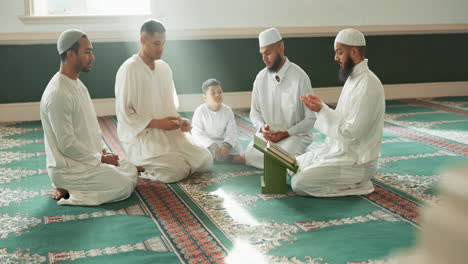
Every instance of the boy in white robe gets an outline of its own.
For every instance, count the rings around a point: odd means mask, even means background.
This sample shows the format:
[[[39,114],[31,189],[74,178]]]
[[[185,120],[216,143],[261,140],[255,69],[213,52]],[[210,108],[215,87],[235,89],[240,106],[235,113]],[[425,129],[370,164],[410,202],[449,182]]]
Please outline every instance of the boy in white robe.
[[[296,156],[305,152],[307,148],[312,142],[312,130],[315,120],[315,114],[302,104],[300,100],[300,96],[313,93],[310,80],[306,73],[297,65],[290,62],[288,58],[284,56],[284,46],[281,35],[276,28],[272,28],[259,33],[259,40],[260,52],[266,66],[263,70],[259,72],[254,81],[250,114],[250,118],[257,131],[256,135],[277,144],[292,155]],[[247,148],[245,155],[246,159],[246,164],[263,169],[264,165],[264,157],[262,153],[253,147],[253,140]]]
[[[156,20],[149,20],[142,25],[140,32],[140,38],[141,48],[139,52],[128,59],[122,64],[117,73],[115,86],[116,104],[116,113],[118,120],[117,128],[119,137],[127,153],[129,160],[147,170],[142,176],[167,183],[177,182],[187,177],[194,172],[202,172],[210,169],[213,162],[209,151],[193,142],[188,132],[192,129],[189,121],[180,117],[177,112],[178,102],[172,75],[172,71],[168,64],[161,59],[162,54],[166,39],[164,26]]]
[[[211,153],[216,161],[227,161],[240,164],[245,164],[245,158],[240,155],[242,150],[237,137],[237,129],[234,114],[231,108],[223,103],[223,97],[221,83],[215,79],[209,79],[202,84],[203,96],[205,103],[197,107],[192,118],[192,134],[198,143],[210,150]]]
[[[300,195],[308,195],[325,197],[351,195],[363,195],[373,192],[374,188],[370,179],[374,176],[377,166],[383,130],[385,106],[384,90],[382,84],[378,78],[368,67],[365,57],[365,39],[362,33],[354,29],[346,29],[339,32],[335,40],[335,60],[340,66],[339,77],[345,83],[335,110],[331,109],[317,97],[310,95],[301,98],[304,104],[311,110],[318,113],[315,128],[327,136],[323,147],[297,157],[300,171],[291,178],[291,185],[294,191]]]
[[[132,164],[122,160],[116,155],[107,151],[101,141],[101,133],[92,102],[87,89],[79,79],[80,71],[89,72],[94,58],[91,44],[84,32],[77,30],[67,30],[60,35],[58,42],[58,49],[61,59],[60,71],[51,79],[45,90],[41,99],[40,108],[41,121],[44,129],[48,173],[56,190],[52,197],[57,200],[59,205],[85,205],[90,206],[122,200],[128,198],[135,188],[137,176],[137,168]]]

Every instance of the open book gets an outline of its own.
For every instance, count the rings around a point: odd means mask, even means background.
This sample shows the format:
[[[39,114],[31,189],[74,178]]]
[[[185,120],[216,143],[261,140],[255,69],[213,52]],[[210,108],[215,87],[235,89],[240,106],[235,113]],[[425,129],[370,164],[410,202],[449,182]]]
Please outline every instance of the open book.
[[[272,142],[268,141],[267,140],[266,149],[280,157],[291,164],[294,165],[296,164],[296,160],[294,156],[289,153],[278,145]]]

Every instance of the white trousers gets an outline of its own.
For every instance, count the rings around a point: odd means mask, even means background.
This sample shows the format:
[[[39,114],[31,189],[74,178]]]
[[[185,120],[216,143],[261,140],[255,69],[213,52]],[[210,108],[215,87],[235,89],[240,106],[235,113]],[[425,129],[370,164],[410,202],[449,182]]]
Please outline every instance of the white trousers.
[[[131,163],[122,159],[118,167],[107,164],[100,164],[94,167],[92,165],[88,170],[78,173],[68,173],[62,170],[59,171],[52,168],[48,168],[49,176],[56,187],[64,189],[68,191],[71,196],[67,199],[60,199],[57,203],[60,205],[70,205],[93,206],[123,200],[129,197],[135,189],[137,178],[137,168]]]
[[[192,173],[197,172],[204,172],[210,170],[213,164],[213,158],[210,152],[201,146],[194,143],[189,135],[183,135],[180,133],[172,133],[172,137],[161,136],[156,133],[158,131],[145,130],[143,134],[138,137],[134,144],[124,143],[124,149],[126,150],[129,160],[137,165],[142,166],[148,171],[141,176],[154,180],[158,180],[167,183],[177,182],[186,178]],[[152,135],[152,131],[157,135]]]
[[[306,150],[308,146],[312,143],[312,138],[308,136],[291,136],[284,139],[277,143],[275,143],[292,155],[297,156],[303,154]],[[253,147],[253,141],[251,141],[247,147],[245,154],[246,164],[260,169],[264,169],[264,154]],[[256,136],[263,138],[263,135],[257,131]]]
[[[373,183],[369,180],[374,177],[377,167],[377,161],[373,161],[368,163],[360,165],[329,165],[313,164],[311,167],[309,164],[305,170],[301,170],[301,165],[298,173],[292,176],[291,183],[292,189],[299,195],[305,196],[328,197],[354,195],[363,195],[368,194],[374,191]]]
[[[191,165],[187,160],[181,153],[175,152],[168,152],[160,155],[151,157],[151,159],[146,159],[141,165],[147,170],[141,174],[141,177],[153,180],[157,180],[166,183],[172,183],[180,181],[188,177],[191,173]]]

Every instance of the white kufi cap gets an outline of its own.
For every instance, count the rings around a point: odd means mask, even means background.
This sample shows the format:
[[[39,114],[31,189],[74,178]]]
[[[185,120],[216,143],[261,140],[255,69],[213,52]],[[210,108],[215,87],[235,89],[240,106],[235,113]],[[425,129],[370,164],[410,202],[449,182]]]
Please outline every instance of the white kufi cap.
[[[279,32],[276,28],[270,28],[260,33],[258,39],[259,37],[259,46],[262,47],[270,45],[282,40],[282,38]]]
[[[335,50],[336,48],[336,43],[338,42],[346,45],[353,46],[366,46],[366,43],[364,35],[359,31],[355,29],[347,28],[349,29],[344,29],[340,31],[337,35],[335,39]]]
[[[70,29],[61,33],[58,39],[57,44],[57,49],[59,54],[61,54],[71,48],[75,42],[76,42],[82,37],[86,34],[80,30],[74,29]]]

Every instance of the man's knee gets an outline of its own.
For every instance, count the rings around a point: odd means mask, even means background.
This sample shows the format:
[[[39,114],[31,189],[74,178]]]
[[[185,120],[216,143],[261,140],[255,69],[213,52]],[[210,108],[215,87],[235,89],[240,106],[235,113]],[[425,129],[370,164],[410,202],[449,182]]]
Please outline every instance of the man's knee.
[[[246,164],[260,169],[263,169],[264,165],[264,154],[259,151],[253,147],[249,145],[245,153]]]
[[[305,192],[304,191],[304,179],[303,174],[299,174],[301,173],[294,175],[291,179],[291,187],[293,191],[297,194],[301,196],[305,196],[309,195]]]
[[[210,171],[213,166],[214,160],[213,155],[206,149],[204,149],[203,156],[204,154],[203,162],[202,160],[202,164],[200,167],[197,171],[200,172],[205,172]]]
[[[189,176],[191,167],[190,166],[186,160],[178,160],[177,164],[179,164],[177,166],[162,168],[155,168],[156,179],[157,179],[162,182],[167,183],[173,183],[178,182],[188,177]]]
[[[304,153],[309,145],[311,144],[312,140],[307,137],[293,135],[285,139],[284,139],[278,143],[282,148],[291,154],[295,156],[298,156]]]
[[[324,195],[328,191],[329,187],[319,180],[317,181],[311,177],[311,175],[301,172],[303,173],[299,173],[292,177],[291,182],[291,187],[293,191],[297,194],[301,196],[315,196],[320,197]]]
[[[106,171],[106,174],[109,174],[113,176],[107,178],[109,182],[109,184],[115,184],[120,185],[120,184],[128,186],[128,188],[134,188],[136,185],[138,174],[138,170],[137,172],[136,166],[131,163],[124,160],[123,160],[120,165],[119,167],[108,167],[109,171]]]

